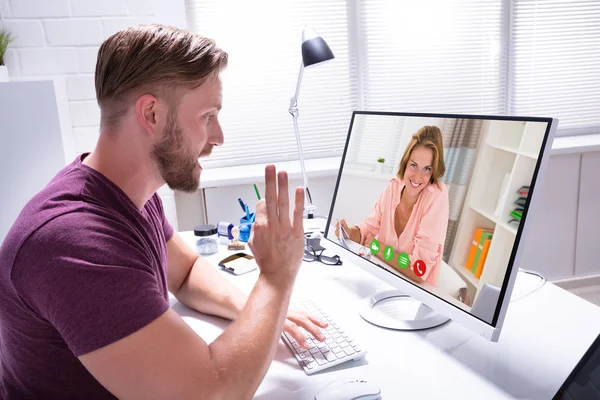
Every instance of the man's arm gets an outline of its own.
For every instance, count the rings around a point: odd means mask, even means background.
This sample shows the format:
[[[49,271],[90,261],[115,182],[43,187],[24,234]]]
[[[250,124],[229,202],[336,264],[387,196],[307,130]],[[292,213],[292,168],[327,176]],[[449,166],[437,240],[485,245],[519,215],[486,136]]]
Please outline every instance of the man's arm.
[[[235,320],[220,337],[208,346],[174,311],[169,310],[150,324],[123,339],[79,357],[83,364],[101,384],[121,399],[143,398],[148,399],[176,398],[229,399],[248,399],[252,397],[265,374],[273,358],[283,327],[295,278],[302,261],[303,247],[303,235],[302,218],[304,200],[302,188],[297,188],[293,225],[289,218],[289,200],[287,196],[287,174],[279,173],[279,198],[277,194],[275,169],[272,165],[266,168],[266,181],[265,200],[260,200],[257,206],[257,218],[252,230],[250,245],[260,269],[260,275],[244,307]]]
[[[213,266],[202,257],[197,255],[185,242],[176,231],[167,244],[168,254],[168,283],[169,291],[183,304],[199,312],[224,318],[234,320],[245,306],[248,296],[228,280]],[[327,327],[326,323],[311,315],[295,310],[289,310],[284,325],[284,330],[293,336],[301,346],[306,347],[304,334],[300,327],[309,332],[316,338],[320,340],[326,340],[319,329]]]
[[[170,292],[183,304],[197,311],[207,314],[234,320],[244,307],[247,299],[247,295],[221,275],[218,270],[201,257],[189,247],[176,231],[167,243],[168,257],[168,287]]]

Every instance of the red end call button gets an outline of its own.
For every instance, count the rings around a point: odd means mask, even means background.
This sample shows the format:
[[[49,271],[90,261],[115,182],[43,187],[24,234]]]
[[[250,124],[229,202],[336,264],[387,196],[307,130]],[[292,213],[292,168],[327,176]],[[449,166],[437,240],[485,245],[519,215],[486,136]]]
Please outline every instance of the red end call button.
[[[422,260],[417,260],[414,264],[413,268],[416,275],[420,277],[424,275],[426,271],[426,267],[427,269],[425,262]]]

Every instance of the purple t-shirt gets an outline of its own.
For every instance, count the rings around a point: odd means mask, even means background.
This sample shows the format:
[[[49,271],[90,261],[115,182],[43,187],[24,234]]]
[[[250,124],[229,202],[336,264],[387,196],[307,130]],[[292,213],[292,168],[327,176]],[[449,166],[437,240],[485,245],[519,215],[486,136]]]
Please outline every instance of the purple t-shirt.
[[[165,217],[160,199],[155,193],[140,211],[120,189],[100,173],[81,163],[84,154],[65,168],[25,206],[0,248],[0,397],[12,399],[108,399],[114,398],[85,368],[77,357],[103,347],[133,333],[153,321],[168,310],[166,243],[174,232]]]

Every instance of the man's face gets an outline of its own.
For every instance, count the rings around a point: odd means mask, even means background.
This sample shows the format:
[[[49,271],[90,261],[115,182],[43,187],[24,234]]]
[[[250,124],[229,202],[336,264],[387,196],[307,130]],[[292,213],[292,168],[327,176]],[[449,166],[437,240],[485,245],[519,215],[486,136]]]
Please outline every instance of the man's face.
[[[161,176],[171,189],[191,193],[198,189],[200,181],[200,175],[202,168],[198,162],[198,158],[209,155],[213,147],[223,145],[223,133],[218,120],[218,114],[222,104],[222,84],[217,75],[209,78],[199,87],[185,92],[176,111],[170,111],[163,137],[154,147],[152,155],[156,162]]]

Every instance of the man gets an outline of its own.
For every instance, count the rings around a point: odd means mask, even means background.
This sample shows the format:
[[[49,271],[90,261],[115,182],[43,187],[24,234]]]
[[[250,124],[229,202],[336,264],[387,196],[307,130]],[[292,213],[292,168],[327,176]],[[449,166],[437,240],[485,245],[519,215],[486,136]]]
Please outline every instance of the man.
[[[149,25],[130,28],[108,38],[99,49],[95,78],[96,91],[101,113],[100,136],[94,152],[77,157],[26,205],[0,248],[0,394],[2,398],[84,399],[132,398],[155,399],[250,399],[267,371],[283,328],[302,341],[302,327],[323,340],[319,328],[326,325],[311,316],[287,311],[291,292],[303,256],[303,190],[297,187],[292,222],[290,218],[287,175],[267,166],[265,198],[258,203],[250,246],[260,268],[259,279],[248,298],[190,249],[167,222],[156,190],[165,183],[175,190],[196,191],[202,171],[197,159],[223,143],[223,134],[217,119],[222,101],[220,73],[227,63],[227,55],[211,41],[172,27]],[[174,294],[180,302],[200,312],[235,320],[222,335],[208,346],[169,306],[167,290]]]

